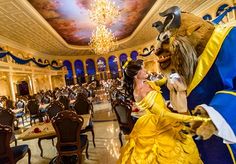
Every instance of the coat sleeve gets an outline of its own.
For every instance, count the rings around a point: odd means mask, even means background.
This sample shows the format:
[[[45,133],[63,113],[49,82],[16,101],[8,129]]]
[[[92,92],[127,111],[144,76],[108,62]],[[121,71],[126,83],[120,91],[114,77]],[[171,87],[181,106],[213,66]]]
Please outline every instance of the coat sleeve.
[[[201,106],[207,111],[218,131],[217,131],[216,135],[224,139],[224,143],[231,144],[235,144],[236,142],[236,135],[235,137],[236,131],[236,119],[235,115],[236,111],[236,92],[234,91],[220,91],[216,93],[211,102],[208,105],[204,104],[199,106]]]

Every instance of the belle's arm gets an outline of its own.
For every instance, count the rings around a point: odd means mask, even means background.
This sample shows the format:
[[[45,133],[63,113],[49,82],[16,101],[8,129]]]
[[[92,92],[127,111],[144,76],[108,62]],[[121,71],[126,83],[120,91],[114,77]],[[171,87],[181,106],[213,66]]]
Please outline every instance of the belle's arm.
[[[163,101],[164,101],[162,96],[160,92],[156,91],[152,91],[147,94],[147,95],[142,101],[138,102],[136,102],[136,104],[139,108],[141,110],[150,110],[151,108],[151,112],[154,113],[158,114],[161,118],[162,117],[173,119],[177,121],[189,122],[194,121],[209,121],[212,119],[208,118],[204,118],[199,116],[193,116],[182,114],[177,113],[173,113],[167,110],[163,109],[162,109],[164,106],[165,105]]]
[[[173,119],[177,121],[189,122],[198,121],[205,121],[203,122],[211,121],[211,119],[210,118],[206,118],[198,116],[186,115],[185,114],[173,113],[169,111],[164,111],[164,110],[160,113],[160,117],[163,117]],[[158,110],[159,105],[155,103],[154,103],[152,108],[155,110],[155,108]]]

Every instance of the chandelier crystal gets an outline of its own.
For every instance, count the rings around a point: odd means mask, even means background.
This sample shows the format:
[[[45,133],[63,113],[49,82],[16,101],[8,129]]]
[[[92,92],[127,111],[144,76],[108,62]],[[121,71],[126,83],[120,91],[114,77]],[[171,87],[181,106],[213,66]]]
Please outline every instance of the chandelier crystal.
[[[116,39],[112,32],[104,25],[99,25],[94,32],[93,30],[92,37],[90,39],[89,46],[91,47],[95,54],[107,54],[111,51],[112,51],[117,47],[115,41],[116,43]]]
[[[91,10],[89,11],[90,17],[90,19],[94,22],[98,24],[112,24],[112,22],[116,19],[117,19],[120,14],[120,12],[118,8],[115,4],[116,3],[109,1],[111,0],[94,0],[92,4],[91,5]]]

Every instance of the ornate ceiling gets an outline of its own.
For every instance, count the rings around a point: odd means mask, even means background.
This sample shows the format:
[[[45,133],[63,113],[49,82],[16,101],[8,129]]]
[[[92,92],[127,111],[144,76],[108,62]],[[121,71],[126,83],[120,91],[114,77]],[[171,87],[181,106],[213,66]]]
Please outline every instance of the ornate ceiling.
[[[75,0],[71,1],[65,0],[28,0],[32,5],[44,18],[62,37],[68,43],[74,45],[88,45],[92,32],[96,28],[96,24],[92,22],[89,17],[89,12],[91,4],[94,0]],[[123,39],[131,35],[141,21],[153,5],[156,0],[112,0],[119,6],[120,14],[118,19],[111,25],[107,23],[107,25],[112,31],[118,40]]]
[[[85,45],[91,35],[91,31],[94,25],[88,22],[88,17],[83,16],[79,20],[79,16],[83,15],[91,0],[73,0],[75,6],[74,7],[78,13],[69,12],[70,10],[68,2],[72,2],[72,0],[0,0],[0,41],[9,42],[27,49],[34,50],[44,54],[64,56],[69,55],[87,55],[91,54],[89,47]],[[112,29],[120,40],[118,41],[119,49],[123,49],[143,44],[154,39],[157,33],[155,29],[151,27],[152,23],[161,18],[157,15],[160,12],[171,6],[176,5],[180,6],[182,10],[190,12],[197,8],[203,4],[212,3],[211,0],[196,0],[192,1],[184,0],[159,0],[154,3],[154,0],[114,0],[121,7],[122,19],[112,26]],[[71,44],[77,44],[76,46]]]

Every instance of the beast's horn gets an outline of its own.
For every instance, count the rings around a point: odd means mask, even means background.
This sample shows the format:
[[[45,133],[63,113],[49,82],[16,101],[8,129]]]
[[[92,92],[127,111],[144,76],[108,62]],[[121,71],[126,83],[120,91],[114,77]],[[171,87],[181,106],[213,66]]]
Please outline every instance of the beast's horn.
[[[162,22],[160,21],[156,21],[158,22],[154,22],[152,25],[152,27],[155,27],[160,33],[163,32],[164,28],[164,26]]]
[[[179,7],[175,6],[174,6],[170,8],[161,13],[158,14],[163,17],[167,17],[164,22],[164,30],[167,30],[175,28],[179,28],[181,24],[181,12]]]

